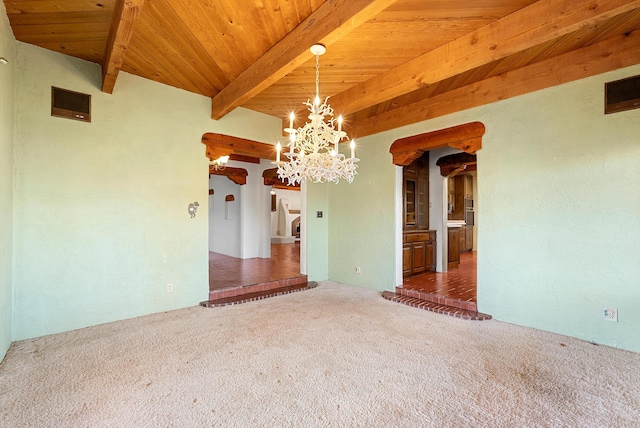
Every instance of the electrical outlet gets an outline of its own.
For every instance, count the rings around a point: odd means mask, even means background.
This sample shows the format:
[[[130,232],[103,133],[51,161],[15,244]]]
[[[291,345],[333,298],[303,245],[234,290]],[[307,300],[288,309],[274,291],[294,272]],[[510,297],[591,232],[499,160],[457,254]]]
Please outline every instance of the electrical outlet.
[[[357,274],[361,274],[361,268],[359,267],[355,267],[355,273]]]
[[[173,285],[172,283],[168,283],[166,286],[166,290],[168,293],[173,292]]]
[[[604,306],[603,315],[605,320],[609,321],[618,322],[618,313],[617,308],[605,307]]]

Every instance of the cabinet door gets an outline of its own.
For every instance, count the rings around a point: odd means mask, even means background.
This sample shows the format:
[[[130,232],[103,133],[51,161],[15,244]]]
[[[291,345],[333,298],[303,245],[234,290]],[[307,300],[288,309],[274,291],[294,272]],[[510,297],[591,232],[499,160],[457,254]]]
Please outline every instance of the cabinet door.
[[[428,216],[429,214],[429,193],[428,189],[429,183],[428,181],[421,177],[418,182],[417,189],[418,187],[417,202],[417,225],[419,230],[427,230],[429,226]]]
[[[459,263],[460,251],[459,246],[459,228],[448,228],[448,268],[451,269],[457,267]]]
[[[425,266],[425,270],[430,271],[435,271],[436,260],[435,257],[435,241],[430,241],[425,243],[425,251],[426,255]]]
[[[405,229],[416,229],[416,181],[408,179],[404,181],[404,186],[405,190],[404,195],[405,201],[404,207],[405,221],[404,223]]]
[[[464,182],[464,197],[467,198],[473,198],[473,177],[470,175],[465,175]]]
[[[457,175],[454,178],[454,193],[453,210],[452,215],[449,219],[460,220],[464,220],[464,188],[465,176]]]
[[[466,226],[465,231],[465,250],[468,251],[472,251],[473,247],[473,226]]]
[[[417,199],[416,203],[417,217],[417,228],[420,230],[429,230],[429,153],[425,152],[421,157],[416,160],[417,168]]]
[[[412,262],[412,273],[417,273],[424,272],[425,270],[426,251],[424,242],[417,242],[413,244],[412,255],[413,253]]]
[[[411,270],[412,248],[412,244],[405,244],[404,243],[402,252],[403,258],[403,276],[407,276],[411,274]]]
[[[465,226],[461,226],[459,230],[459,248],[460,252],[462,252],[466,250],[465,239],[466,235],[465,231],[466,227]]]

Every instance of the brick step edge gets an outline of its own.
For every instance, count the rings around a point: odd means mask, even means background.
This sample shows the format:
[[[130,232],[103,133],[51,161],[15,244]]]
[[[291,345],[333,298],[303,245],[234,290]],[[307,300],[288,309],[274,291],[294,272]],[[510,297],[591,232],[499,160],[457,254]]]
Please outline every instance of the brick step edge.
[[[480,313],[442,304],[394,293],[390,291],[386,291],[382,293],[382,297],[388,300],[437,313],[453,316],[467,320],[481,321],[492,319],[491,315]]]
[[[301,291],[312,289],[317,287],[318,283],[314,281],[311,281],[303,284],[299,284],[263,291],[256,292],[230,297],[200,302],[200,306],[207,307],[220,307],[230,305],[240,304],[263,299],[291,293]]]
[[[255,293],[279,289],[290,286],[307,284],[308,280],[307,275],[300,275],[294,277],[246,285],[229,287],[224,289],[210,290],[209,293],[208,300],[218,300],[223,298],[227,298],[246,295],[250,293]]]
[[[412,289],[410,288],[396,287],[396,294],[432,302],[441,305],[459,308],[465,310],[472,312],[477,312],[477,306],[476,302],[460,300],[431,293]]]

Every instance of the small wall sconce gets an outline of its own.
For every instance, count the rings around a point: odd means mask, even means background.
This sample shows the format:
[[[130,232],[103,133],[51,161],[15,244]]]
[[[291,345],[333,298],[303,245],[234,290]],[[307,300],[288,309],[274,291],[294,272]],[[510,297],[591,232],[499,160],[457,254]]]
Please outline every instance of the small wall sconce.
[[[212,165],[215,170],[224,170],[226,166],[226,164],[229,160],[230,156],[222,156],[212,161],[211,160],[210,165]]]
[[[188,206],[188,213],[189,213],[191,218],[195,218],[196,217],[197,209],[199,205],[198,201],[191,203]]]
[[[7,64],[8,62],[8,60],[6,58],[2,57],[0,57],[0,64]]]

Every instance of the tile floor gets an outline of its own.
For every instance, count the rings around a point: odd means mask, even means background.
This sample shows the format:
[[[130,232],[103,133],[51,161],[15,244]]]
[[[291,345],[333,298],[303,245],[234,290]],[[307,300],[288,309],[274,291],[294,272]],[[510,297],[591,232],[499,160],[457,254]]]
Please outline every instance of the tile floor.
[[[209,254],[209,287],[210,291],[255,284],[300,276],[300,243],[290,244],[271,244],[271,259],[254,258],[250,259],[241,259],[211,252]]]
[[[477,303],[477,273],[476,252],[464,252],[460,254],[460,263],[458,268],[449,271],[445,273],[428,273],[404,279],[403,288],[407,290],[414,290],[463,301]]]

